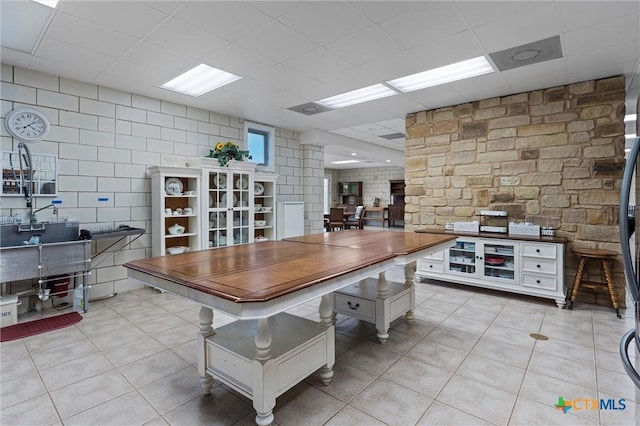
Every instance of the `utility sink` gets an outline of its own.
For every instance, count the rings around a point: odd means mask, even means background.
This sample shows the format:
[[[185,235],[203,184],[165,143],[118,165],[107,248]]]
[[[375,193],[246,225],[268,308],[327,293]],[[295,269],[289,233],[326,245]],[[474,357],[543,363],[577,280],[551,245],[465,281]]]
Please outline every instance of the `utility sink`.
[[[36,237],[40,244],[57,243],[77,240],[79,233],[79,221],[67,221],[63,222],[48,222],[24,223],[18,224],[14,223],[8,224],[0,224],[0,247],[10,247],[23,246],[33,238],[31,237]]]

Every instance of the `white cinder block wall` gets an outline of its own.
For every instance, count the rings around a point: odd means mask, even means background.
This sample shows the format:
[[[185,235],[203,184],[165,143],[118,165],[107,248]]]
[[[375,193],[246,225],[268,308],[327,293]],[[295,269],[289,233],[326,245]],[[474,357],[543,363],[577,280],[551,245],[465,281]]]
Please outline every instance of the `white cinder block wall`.
[[[332,175],[332,181],[334,197],[339,204],[339,195],[338,186],[339,182],[362,182],[363,190],[363,202],[365,206],[372,206],[375,198],[380,198],[380,206],[385,206],[391,203],[390,194],[390,180],[404,180],[404,168],[400,167],[374,167],[368,168],[334,170],[330,173],[328,169],[326,174]]]
[[[243,140],[244,124],[243,119],[90,84],[3,64],[0,71],[1,145],[2,151],[16,151],[16,143],[4,129],[4,118],[12,109],[22,106],[32,106],[43,112],[51,122],[51,131],[46,140],[30,146],[32,153],[56,155],[58,159],[58,198],[62,200],[60,216],[78,219],[82,226],[127,224],[150,231],[151,207],[150,180],[145,173],[148,165],[184,165],[188,159],[207,155],[216,142],[228,140],[239,141]],[[322,229],[322,202],[316,200],[318,188],[322,191],[322,180],[315,182],[315,177],[323,175],[322,147],[301,145],[298,132],[276,127],[276,173],[280,174],[277,189],[279,199],[289,201],[308,201],[306,214],[309,230]],[[122,263],[151,255],[151,236],[148,232],[128,247],[107,260],[92,272],[90,296],[96,298],[140,287],[140,283],[127,278]],[[18,211],[27,216],[24,199],[20,197],[0,197],[0,216],[14,215]],[[50,203],[51,197],[36,197],[34,206],[38,209]],[[102,240],[95,249],[99,251],[114,240]],[[44,220],[48,214],[45,210],[39,217]],[[109,201],[98,201],[98,197],[106,197]],[[99,257],[93,263],[103,260]]]

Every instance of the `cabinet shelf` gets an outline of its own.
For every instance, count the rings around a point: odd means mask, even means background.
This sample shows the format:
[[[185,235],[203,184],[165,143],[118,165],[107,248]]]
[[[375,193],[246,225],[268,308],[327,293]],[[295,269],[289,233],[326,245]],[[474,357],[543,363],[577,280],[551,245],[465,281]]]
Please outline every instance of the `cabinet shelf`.
[[[176,238],[189,237],[199,235],[196,233],[184,233],[180,234],[165,234],[165,238],[170,239]]]

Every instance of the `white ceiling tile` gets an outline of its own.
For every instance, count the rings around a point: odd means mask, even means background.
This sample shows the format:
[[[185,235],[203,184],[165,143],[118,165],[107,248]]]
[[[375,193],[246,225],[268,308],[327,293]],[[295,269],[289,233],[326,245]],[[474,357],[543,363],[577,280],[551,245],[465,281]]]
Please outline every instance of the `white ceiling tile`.
[[[312,42],[290,29],[279,23],[274,21],[260,28],[239,40],[236,44],[246,49],[260,54],[276,62],[282,62],[314,49],[319,45]]]
[[[342,71],[339,75],[328,75],[318,80],[325,85],[326,89],[320,97],[319,99],[358,89],[379,83],[381,80],[369,74],[364,70],[357,67],[352,67]]]
[[[368,26],[372,25],[371,21],[365,17],[347,2],[310,2],[303,3],[300,7],[294,9],[278,18],[278,21],[302,35],[320,45],[324,45],[338,39],[358,31]]]
[[[105,70],[116,61],[115,57],[96,52],[91,49],[63,42],[50,38],[45,38],[40,44],[38,51],[38,56],[53,61],[57,62],[77,65],[81,65],[84,69],[88,69],[100,72]]]
[[[377,81],[386,81],[423,71],[425,70],[424,66],[417,60],[416,56],[405,50],[389,56],[383,56],[377,57],[366,63],[357,66],[358,68],[369,74]]]
[[[150,86],[158,86],[167,81],[179,73],[175,71],[171,73],[162,68],[151,67],[144,63],[138,62],[132,62],[120,59],[122,60],[115,61],[105,72],[106,74],[137,82],[143,87]]]
[[[168,80],[196,66],[199,62],[189,57],[180,55],[176,53],[145,42],[141,42],[135,46],[126,54],[121,59],[128,62],[142,65],[149,69],[154,69],[165,75]],[[216,64],[208,64],[214,66]]]
[[[604,62],[600,63],[596,66],[591,61],[590,64],[589,69],[585,67],[581,68],[572,67],[573,71],[568,74],[568,79],[573,82],[589,80],[595,78],[605,78],[620,75],[625,75],[627,76],[633,73],[633,70],[637,68],[638,64],[636,60],[623,63]]]
[[[471,27],[492,22],[504,22],[514,20],[516,15],[521,15],[529,9],[537,7],[549,1],[506,1],[502,0],[494,1],[472,1],[466,0],[464,1],[455,1],[455,5],[461,14]]]
[[[303,74],[301,74],[281,64],[278,64],[260,73],[256,74],[251,77],[254,80],[282,89],[290,89],[294,88],[297,91],[307,86],[319,85],[319,82]]]
[[[29,2],[5,1],[0,3],[0,40],[2,40],[2,45],[20,51],[31,53],[35,47],[53,13],[52,9],[34,2]]]
[[[315,49],[293,58],[285,62],[284,65],[290,68],[316,79],[325,79],[329,77],[339,76],[345,70],[352,67],[350,63],[329,51],[323,47],[319,47]]]
[[[99,26],[72,16],[61,13],[57,13],[47,31],[46,36],[71,44],[76,44],[87,49],[93,50],[97,52],[112,56],[119,56],[123,54],[135,44],[138,40]]]
[[[501,73],[509,85],[511,89],[510,93],[519,93],[534,90],[549,88],[570,83],[564,59],[560,58],[524,67],[514,69]]]
[[[429,2],[419,7],[410,9],[406,12],[382,21],[378,25],[381,29],[392,37],[396,41],[406,48],[411,48],[423,44],[425,39],[435,40],[443,38],[448,35],[454,34],[468,28],[466,24],[460,17],[454,7],[452,2]]]
[[[218,64],[218,67],[234,74],[244,77],[249,77],[265,70],[275,65],[276,62],[258,53],[252,52],[240,46],[232,44],[216,52],[209,57],[205,58],[205,62],[211,64]]]
[[[372,22],[377,23],[395,16],[417,7],[423,5],[424,1],[353,1],[352,6],[357,9],[370,19]]]
[[[260,0],[256,1],[250,1],[246,3],[248,4],[264,13],[269,16],[273,18],[277,18],[294,9],[301,6],[303,4],[301,2],[293,1],[271,1]]]
[[[192,58],[203,59],[208,56],[230,44],[230,42],[206,32],[198,28],[172,18],[169,18],[147,36],[144,40],[150,43]]]
[[[159,1],[143,1],[142,3],[149,7],[160,11],[166,14],[169,14],[175,11],[179,7],[185,3],[185,1],[175,1],[167,0]]]
[[[501,21],[496,21],[476,27],[473,30],[482,46],[490,53],[548,38],[560,34],[561,28],[557,14],[555,4],[551,2],[538,7],[528,9]]]
[[[70,1],[72,2],[61,1],[59,7],[60,12],[77,17],[105,28],[137,38],[141,38],[166,18],[166,14],[138,2],[119,1],[114,4],[104,1],[96,1],[92,2],[84,1]]]
[[[99,75],[97,71],[87,68],[81,64],[60,62],[38,57],[33,59],[30,64],[35,69],[41,69],[45,68],[51,70],[51,74],[65,76],[69,79],[74,79],[79,81],[92,82],[96,82]],[[8,59],[3,56],[3,60]]]
[[[467,100],[453,89],[450,85],[441,85],[404,94],[403,96],[410,98],[411,100],[424,106],[424,109],[429,109],[460,104],[467,102]]]
[[[628,15],[638,14],[640,7],[640,2],[636,1],[611,1],[564,1],[558,2],[561,23],[564,30],[569,31],[607,21]],[[636,22],[636,30],[640,23]]]
[[[568,55],[572,55],[590,50],[597,49],[632,40],[638,40],[640,37],[640,21],[638,13],[634,13],[614,20],[606,24],[599,24],[565,33],[562,38],[563,42],[563,50]]]
[[[243,2],[237,1],[188,1],[174,13],[173,16],[188,23],[196,26],[212,34],[230,41],[235,41],[249,34],[267,24],[271,19],[263,13]]]
[[[368,62],[377,58],[391,55],[399,52],[404,49],[400,44],[395,41],[388,35],[374,25],[359,31],[338,39],[326,46],[328,50],[340,56],[354,65],[359,65]]]
[[[492,73],[479,76],[470,79],[462,80],[450,83],[447,86],[452,89],[464,99],[464,103],[509,94],[511,89],[501,73]]]
[[[425,40],[425,43],[408,51],[416,62],[420,65],[422,71],[447,65],[457,62],[488,54],[478,42],[476,37],[471,30],[466,30],[461,32],[447,36],[446,38],[435,41]]]

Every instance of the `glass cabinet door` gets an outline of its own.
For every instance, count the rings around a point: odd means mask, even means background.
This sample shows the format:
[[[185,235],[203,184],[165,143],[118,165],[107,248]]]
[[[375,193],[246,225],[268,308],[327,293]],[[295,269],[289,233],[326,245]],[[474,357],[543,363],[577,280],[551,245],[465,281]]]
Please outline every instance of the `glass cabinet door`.
[[[467,241],[463,241],[457,240],[455,247],[449,248],[449,252],[447,268],[449,272],[457,274],[470,275],[476,273],[476,243]]]
[[[513,281],[515,278],[515,259],[514,246],[505,244],[493,244],[485,243],[483,247],[484,249],[483,257],[484,263],[483,262],[484,277],[488,277],[504,279]]]
[[[240,172],[232,172],[233,186],[233,196],[234,204],[232,208],[233,216],[232,226],[233,244],[244,244],[250,242],[249,235],[251,213],[249,209],[251,204],[253,188],[249,174]]]

